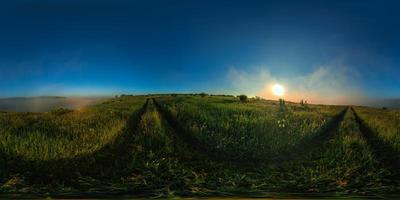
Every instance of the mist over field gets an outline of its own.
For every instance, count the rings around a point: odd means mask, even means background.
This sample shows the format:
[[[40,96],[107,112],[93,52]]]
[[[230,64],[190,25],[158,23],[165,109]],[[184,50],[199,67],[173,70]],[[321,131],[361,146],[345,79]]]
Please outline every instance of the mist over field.
[[[91,105],[97,104],[111,97],[54,97],[48,96],[50,97],[30,97],[0,98],[0,111],[28,112],[47,112],[58,108],[73,109],[79,109],[84,108]]]
[[[352,72],[350,68],[335,65],[333,66],[323,66],[317,67],[310,73],[290,78],[280,77],[273,74],[265,66],[257,67],[249,71],[246,71],[235,68],[231,68],[228,74],[228,76],[234,86],[234,90],[238,93],[246,93],[255,96],[259,96],[268,99],[278,99],[270,91],[270,87],[275,83],[280,83],[286,86],[287,94],[284,98],[290,101],[298,102],[301,100],[307,100],[311,103],[320,104],[365,105],[369,99],[364,93],[357,80],[359,76],[357,72]]]
[[[400,108],[400,98],[391,97],[377,97],[368,93],[362,83],[361,78],[362,74],[357,70],[338,62],[328,64],[314,67],[312,71],[293,76],[290,78],[280,75],[276,75],[270,71],[268,66],[263,65],[250,67],[250,69],[244,70],[237,67],[231,67],[228,71],[226,76],[232,87],[232,92],[236,94],[247,94],[251,96],[258,96],[267,99],[277,100],[280,98],[271,93],[271,85],[278,83],[285,85],[286,93],[284,97],[287,101],[299,102],[306,99],[309,103],[317,104],[336,105],[354,105],[380,107]]]

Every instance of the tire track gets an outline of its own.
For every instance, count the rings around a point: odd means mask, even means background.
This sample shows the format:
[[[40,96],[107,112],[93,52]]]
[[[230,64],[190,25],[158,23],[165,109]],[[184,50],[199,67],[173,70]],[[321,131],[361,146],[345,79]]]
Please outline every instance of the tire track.
[[[153,100],[157,110],[161,115],[162,117],[166,121],[168,126],[172,129],[171,133],[175,135],[173,137],[185,144],[190,151],[197,154],[195,157],[198,159],[206,160],[224,165],[229,165],[229,167],[238,167],[244,169],[253,168],[261,164],[261,161],[251,160],[242,160],[234,159],[229,156],[227,156],[224,152],[220,151],[213,151],[208,148],[205,144],[200,142],[189,133],[180,125],[179,121],[174,118],[168,111],[164,110],[154,97]]]
[[[159,114],[162,124],[165,130],[165,134],[170,138],[172,138],[174,151],[179,154],[177,156],[181,157],[187,154],[191,154],[190,158],[194,158],[197,160],[201,160],[203,161],[209,159],[203,155],[199,154],[193,146],[186,142],[176,131],[165,117],[159,106],[153,97],[152,102],[152,103],[155,109]],[[184,160],[185,162],[188,160]]]
[[[318,149],[323,145],[325,141],[333,136],[347,111],[348,107],[344,109],[338,114],[331,119],[327,124],[320,128],[315,136],[304,140],[297,145],[289,151],[280,153],[278,156],[271,158],[266,159],[264,158],[247,160],[239,159],[232,158],[220,151],[211,151],[206,145],[201,143],[183,128],[181,127],[179,123],[168,111],[164,110],[158,102],[153,98],[154,103],[159,111],[173,129],[175,134],[196,151],[199,152],[215,161],[222,161],[240,166],[244,166],[255,167],[261,164],[275,163],[294,159],[298,160],[304,158],[304,156]]]
[[[392,170],[397,173],[398,177],[400,175],[399,171],[400,167],[399,152],[396,151],[393,146],[392,146],[378,137],[364,121],[359,116],[353,107],[351,109],[355,116],[357,122],[360,128],[361,134],[362,132],[363,137],[365,137],[368,144],[371,148],[377,159],[386,166],[390,168]]]
[[[177,120],[168,112],[162,109],[161,105],[153,98],[152,100],[157,110],[161,115],[163,119],[165,119],[168,124],[173,130],[172,132],[176,135],[176,138],[179,138],[185,143],[194,151],[204,155],[214,160],[219,160],[219,161],[223,160],[225,161],[227,160],[222,154],[222,152],[216,153],[218,152],[211,152],[205,145],[201,144],[198,140],[193,137],[182,128]],[[228,161],[232,161],[232,160],[227,159]]]
[[[27,160],[21,157],[6,154],[0,151],[0,155],[7,164],[5,168],[6,174],[21,174],[28,178],[30,182],[39,183],[44,183],[53,182],[60,179],[67,183],[74,180],[74,178],[81,176],[106,177],[110,177],[116,174],[123,172],[123,168],[128,160],[130,159],[128,151],[132,148],[131,142],[140,121],[142,115],[146,112],[149,99],[147,99],[143,106],[128,119],[126,127],[121,131],[122,133],[110,143],[105,145],[97,151],[88,155],[83,155],[72,158],[43,161],[41,160],[37,161]]]
[[[297,145],[292,149],[290,151],[286,152],[279,158],[276,160],[283,162],[287,160],[301,160],[313,153],[324,148],[325,143],[337,133],[346,113],[348,112],[349,108],[347,107],[344,109],[330,120],[327,124],[320,128],[320,130],[312,137],[303,140]]]

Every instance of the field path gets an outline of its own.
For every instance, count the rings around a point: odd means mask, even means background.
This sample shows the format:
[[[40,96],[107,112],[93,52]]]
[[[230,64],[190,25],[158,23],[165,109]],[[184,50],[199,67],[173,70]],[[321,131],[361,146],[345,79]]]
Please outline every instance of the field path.
[[[124,169],[127,163],[131,159],[130,152],[134,146],[133,142],[132,142],[139,125],[141,119],[144,114],[148,108],[149,99],[146,99],[146,101],[140,110],[136,113],[132,115],[123,131],[123,133],[111,143],[103,147],[93,155],[89,155],[81,158],[83,163],[85,160],[92,159],[92,162],[90,166],[88,165],[86,169],[84,169],[85,175],[90,175],[96,177],[103,176],[110,177],[124,173]]]
[[[283,153],[280,159],[276,159],[281,162],[289,160],[302,160],[314,153],[323,150],[326,143],[329,139],[333,138],[338,131],[339,127],[343,120],[346,113],[347,113],[350,108],[346,107],[339,113],[330,120],[327,124],[320,128],[320,130],[313,136],[309,138],[303,140],[290,151]]]
[[[191,148],[197,152],[198,152],[205,155],[210,158],[214,159],[219,160],[223,159],[223,157],[209,151],[205,146],[200,143],[188,133],[180,126],[178,121],[166,111],[162,109],[160,104],[157,102],[155,98],[152,99],[157,110],[161,115],[163,119],[165,119],[169,126],[173,129],[173,133],[176,134],[176,137],[181,139],[184,142]]]
[[[183,132],[178,132],[181,130],[180,129],[176,123],[171,123],[172,121],[171,119],[167,118],[165,113],[163,112],[155,98],[151,98],[151,106],[154,106],[154,108],[159,114],[162,122],[162,126],[164,127],[169,138],[173,140],[174,149],[180,151],[184,151],[186,152],[182,154],[188,153],[187,152],[198,157],[202,157],[198,159],[200,159],[204,160],[209,158],[207,154],[203,154],[197,147],[198,143],[190,138],[191,137],[186,137]],[[177,126],[172,126],[172,125],[176,125]],[[198,147],[201,149],[203,148]]]
[[[77,176],[110,177],[118,173],[122,173],[127,161],[129,158],[129,151],[132,147],[131,141],[133,137],[142,116],[147,109],[148,99],[141,108],[128,119],[127,124],[120,135],[111,142],[105,145],[97,151],[91,154],[81,155],[73,158],[69,158],[43,161],[38,161],[26,160],[18,156],[6,155],[0,151],[0,158],[6,161],[7,165],[4,170],[9,174],[22,174],[27,177],[28,177],[30,182],[50,182],[56,179],[61,179],[67,182],[74,179]]]
[[[230,158],[230,157],[225,155],[222,151],[212,151],[204,144],[200,142],[189,133],[183,129],[179,122],[167,111],[163,110],[161,106],[154,97],[153,100],[154,104],[161,115],[163,119],[167,122],[167,126],[171,127],[173,131],[170,131],[176,136],[172,136],[183,143],[185,143],[187,147],[191,152],[196,153],[198,158],[202,157],[204,159],[208,159],[211,161],[217,162],[223,164],[228,164],[231,166],[244,167],[242,168],[250,167],[254,167],[260,163],[254,162],[245,161]]]
[[[281,152],[278,157],[270,158],[266,159],[262,158],[255,160],[239,160],[226,155],[222,152],[215,151],[211,151],[206,145],[200,142],[184,129],[176,119],[167,111],[163,110],[162,106],[153,98],[154,103],[159,111],[173,129],[175,134],[196,151],[216,161],[229,163],[234,164],[238,166],[245,167],[255,167],[264,164],[278,163],[289,160],[298,159],[302,159],[306,156],[312,152],[320,150],[328,139],[333,137],[337,130],[344,116],[348,110],[348,107],[345,108],[330,120],[327,124],[320,128],[317,133],[313,136],[303,140],[291,150],[286,152]]]
[[[369,147],[370,145],[377,159],[388,167],[392,170],[399,172],[400,166],[400,161],[398,158],[399,152],[398,152],[389,144],[385,142],[377,136],[365,122],[359,116],[353,107],[352,106],[351,110],[354,114],[357,122],[363,135],[366,139],[368,143]],[[400,173],[398,173],[399,175],[400,177]]]

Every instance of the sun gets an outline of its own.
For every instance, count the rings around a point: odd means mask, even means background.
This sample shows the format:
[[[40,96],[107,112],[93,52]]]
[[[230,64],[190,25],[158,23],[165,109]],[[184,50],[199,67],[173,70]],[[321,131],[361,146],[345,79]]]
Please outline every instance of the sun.
[[[277,83],[273,85],[272,88],[272,93],[276,96],[281,97],[283,96],[285,92],[285,88],[280,84]]]

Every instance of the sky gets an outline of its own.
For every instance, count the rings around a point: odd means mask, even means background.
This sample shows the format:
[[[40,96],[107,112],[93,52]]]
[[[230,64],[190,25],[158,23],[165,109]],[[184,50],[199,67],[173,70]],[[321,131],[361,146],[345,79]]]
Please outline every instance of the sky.
[[[0,97],[57,95],[76,96],[110,95],[125,93],[184,93],[203,92],[225,94],[244,94],[272,99],[278,99],[271,92],[271,85],[278,83],[285,87],[285,99],[295,101],[306,99],[313,103],[346,104],[361,104],[372,99],[400,98],[400,92],[400,3],[393,1],[344,0],[326,1],[297,0],[293,1],[277,1],[193,0],[131,1],[39,0],[17,0],[0,3]]]

